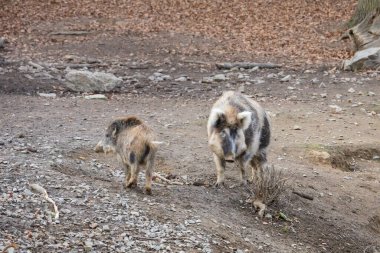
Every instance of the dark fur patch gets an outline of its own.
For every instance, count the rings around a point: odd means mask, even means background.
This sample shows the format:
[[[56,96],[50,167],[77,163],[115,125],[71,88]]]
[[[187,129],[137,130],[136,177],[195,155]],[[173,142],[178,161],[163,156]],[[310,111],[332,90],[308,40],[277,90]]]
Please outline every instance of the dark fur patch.
[[[231,143],[228,137],[224,137],[226,138],[223,138],[222,142],[222,146],[224,154],[225,155],[226,155],[231,151],[232,147]]]
[[[248,146],[250,146],[253,140],[254,130],[252,126],[251,124],[251,126],[247,128],[244,132],[245,140],[245,144]],[[252,121],[253,119],[253,114],[252,116]]]
[[[146,145],[145,146],[144,152],[141,158],[140,163],[143,163],[147,156],[149,155],[150,151],[150,146]]]
[[[111,138],[113,144],[116,145],[117,137],[120,132],[125,129],[143,124],[141,120],[134,116],[128,116],[130,117],[121,118],[114,120],[108,128],[106,132],[106,136],[107,138]],[[115,130],[115,136],[112,136],[112,135]]]
[[[230,130],[230,135],[233,140],[235,140],[235,139],[237,135],[237,128],[235,127],[231,127]]]
[[[259,149],[261,149],[265,148],[269,145],[270,141],[270,134],[271,136],[269,122],[266,115],[265,115],[264,119],[264,123],[263,127],[261,131],[260,142]]]
[[[129,160],[131,164],[134,164],[136,160],[136,156],[134,152],[131,152],[129,156]]]
[[[224,115],[220,115],[215,123],[214,127],[219,130],[221,130],[226,127],[226,120]]]

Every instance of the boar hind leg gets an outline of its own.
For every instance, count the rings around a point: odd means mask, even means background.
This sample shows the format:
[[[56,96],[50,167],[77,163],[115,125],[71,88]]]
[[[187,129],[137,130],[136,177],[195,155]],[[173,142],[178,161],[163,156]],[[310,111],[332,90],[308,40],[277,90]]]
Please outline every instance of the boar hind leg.
[[[124,164],[125,173],[125,177],[124,184],[126,187],[131,177],[131,169],[129,165],[128,164]]]
[[[225,177],[224,173],[225,171],[225,167],[226,165],[225,160],[222,159],[217,156],[218,155],[213,154],[214,161],[216,166],[217,176],[217,181],[215,185],[217,187],[218,187],[224,184]]]
[[[139,169],[138,162],[134,153],[135,152],[131,152],[129,156],[130,168],[130,175],[131,175],[126,186],[128,188],[136,187],[137,186],[137,182],[139,171]]]
[[[151,186],[152,188],[152,180],[154,165],[154,154],[152,154],[149,158],[146,165],[146,181],[145,188],[146,194],[151,195],[152,193]]]

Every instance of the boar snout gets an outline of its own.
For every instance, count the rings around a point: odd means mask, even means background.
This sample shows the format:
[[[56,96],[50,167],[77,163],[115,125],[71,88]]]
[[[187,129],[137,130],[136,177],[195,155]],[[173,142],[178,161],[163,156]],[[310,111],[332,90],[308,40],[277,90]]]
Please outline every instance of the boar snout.
[[[104,152],[104,148],[103,141],[99,141],[95,147],[94,150],[97,154],[98,153]]]

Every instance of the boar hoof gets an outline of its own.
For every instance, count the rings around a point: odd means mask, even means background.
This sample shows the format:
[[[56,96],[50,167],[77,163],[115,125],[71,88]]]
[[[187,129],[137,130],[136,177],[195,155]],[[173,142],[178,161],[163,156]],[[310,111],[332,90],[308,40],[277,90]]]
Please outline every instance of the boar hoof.
[[[147,195],[152,195],[152,191],[151,188],[147,188],[146,187],[145,192]]]
[[[125,188],[135,188],[137,185],[137,183],[132,181],[133,182],[129,182],[125,184],[124,185]]]
[[[220,188],[225,186],[224,182],[216,182],[214,186],[217,188]]]
[[[242,180],[240,184],[240,186],[247,186],[248,182],[247,180]]]

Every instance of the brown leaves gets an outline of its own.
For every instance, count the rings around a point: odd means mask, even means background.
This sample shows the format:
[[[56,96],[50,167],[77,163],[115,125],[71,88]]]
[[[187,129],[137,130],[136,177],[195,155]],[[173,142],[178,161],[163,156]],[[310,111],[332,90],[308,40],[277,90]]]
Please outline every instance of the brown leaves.
[[[82,29],[79,20],[85,17],[92,21],[88,29],[97,31],[123,33],[130,31],[143,33],[162,32],[172,32],[188,34],[198,34],[223,41],[226,52],[249,52],[261,57],[269,57],[273,58],[284,57],[288,59],[295,58],[301,62],[321,60],[334,61],[348,56],[348,50],[338,42],[331,42],[331,38],[338,38],[340,33],[338,26],[349,18],[356,0],[342,1],[327,0],[315,1],[296,0],[274,1],[261,0],[255,1],[244,0],[198,1],[168,0],[161,1],[153,0],[119,1],[89,0],[78,1],[74,0],[58,1],[50,1],[34,0],[27,1],[16,0],[4,2],[4,7],[0,12],[0,35],[16,36],[33,31],[34,27],[42,22],[58,23],[63,20],[78,19],[77,26]]]

